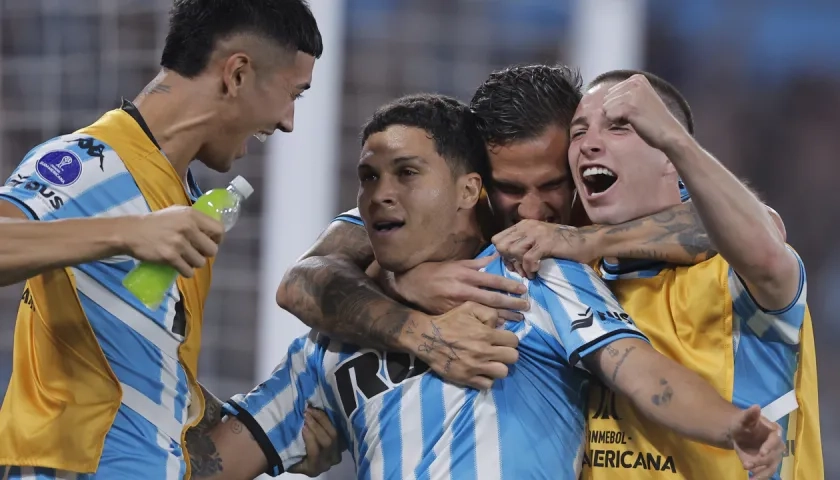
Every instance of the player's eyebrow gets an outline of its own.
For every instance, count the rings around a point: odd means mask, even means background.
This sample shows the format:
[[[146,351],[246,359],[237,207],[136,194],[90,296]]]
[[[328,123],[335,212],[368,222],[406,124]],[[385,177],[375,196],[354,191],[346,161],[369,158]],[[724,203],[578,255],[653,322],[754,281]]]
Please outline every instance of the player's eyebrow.
[[[588,124],[588,119],[584,116],[580,116],[573,119],[573,120],[570,125],[570,128],[577,126],[587,126]]]
[[[391,163],[398,164],[405,163],[415,161],[413,162],[418,162],[424,164],[428,163],[421,157],[417,156],[401,156],[393,159]]]

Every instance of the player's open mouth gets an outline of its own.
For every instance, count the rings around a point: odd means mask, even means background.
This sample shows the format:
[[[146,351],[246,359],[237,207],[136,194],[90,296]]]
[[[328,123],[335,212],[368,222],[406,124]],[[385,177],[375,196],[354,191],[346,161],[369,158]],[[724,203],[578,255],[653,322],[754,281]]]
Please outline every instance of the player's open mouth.
[[[387,234],[388,233],[392,233],[400,229],[405,225],[405,221],[391,220],[385,221],[379,221],[374,223],[374,229],[379,233]]]
[[[581,175],[587,195],[591,197],[603,194],[613,186],[617,180],[617,176],[613,171],[601,166],[591,166],[583,168]]]
[[[262,131],[258,131],[258,132],[254,134],[254,137],[258,139],[261,143],[264,143],[267,139],[273,132]]]

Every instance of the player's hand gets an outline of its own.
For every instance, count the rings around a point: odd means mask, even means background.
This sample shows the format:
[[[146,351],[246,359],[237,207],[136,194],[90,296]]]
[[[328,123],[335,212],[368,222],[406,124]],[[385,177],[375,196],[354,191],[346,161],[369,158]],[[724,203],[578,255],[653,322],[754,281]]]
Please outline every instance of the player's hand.
[[[341,461],[342,442],[328,415],[321,410],[313,408],[307,408],[305,415],[305,421],[302,433],[306,450],[306,457],[300,462],[290,468],[289,472],[315,477],[327,471]]]
[[[223,225],[218,221],[192,208],[184,206],[175,206],[137,217],[126,218],[125,225],[121,232],[128,254],[142,261],[148,261],[172,266],[182,275],[188,278],[193,276],[194,269],[202,267],[206,264],[208,258],[215,256],[224,233]]]
[[[493,236],[492,241],[503,258],[507,266],[522,276],[532,278],[539,270],[541,260],[545,258],[563,258],[577,261],[583,263],[590,263],[596,258],[592,242],[588,242],[577,228],[533,220],[524,220],[511,227]]]
[[[654,148],[661,150],[665,150],[679,140],[690,136],[681,123],[675,118],[661,98],[643,75],[637,74],[611,87],[604,99],[603,110],[607,119],[617,123],[629,123],[641,139]]]
[[[759,406],[755,405],[748,409],[741,411],[734,420],[730,431],[734,449],[740,458],[745,469],[750,471],[756,480],[770,479],[777,470],[782,460],[785,448],[780,426],[768,420],[762,416]]]
[[[519,321],[523,316],[516,311],[526,311],[529,307],[528,301],[521,296],[526,292],[525,286],[518,281],[493,274],[479,271],[498,257],[490,256],[479,259],[444,262],[433,262],[422,264],[400,275],[395,275],[394,288],[397,294],[408,302],[431,314],[443,314],[469,301],[481,304],[496,309],[499,319]]]
[[[508,373],[508,365],[514,364],[518,359],[518,337],[512,332],[496,328],[497,318],[497,310],[472,302],[467,302],[445,314],[412,322],[406,328],[416,345],[410,347],[417,357],[424,361],[437,373],[446,380],[459,385],[464,385],[478,389],[490,389],[494,380],[506,377]]]

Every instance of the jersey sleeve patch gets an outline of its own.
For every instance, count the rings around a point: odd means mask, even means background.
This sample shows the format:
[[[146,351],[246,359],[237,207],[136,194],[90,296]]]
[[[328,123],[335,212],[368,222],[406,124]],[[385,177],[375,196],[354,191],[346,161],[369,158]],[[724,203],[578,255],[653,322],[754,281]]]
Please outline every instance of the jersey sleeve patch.
[[[30,219],[42,219],[91,217],[136,198],[140,192],[121,160],[113,149],[93,138],[74,134],[56,138],[41,145],[30,151],[11,176],[0,189],[0,197],[19,207]]]
[[[540,317],[550,319],[550,324],[541,326],[555,337],[563,345],[565,358],[570,364],[579,366],[580,360],[613,342],[622,338],[632,337],[647,340],[604,283],[589,266],[566,260],[546,259],[542,264],[531,290],[538,290],[531,296],[549,315]]]

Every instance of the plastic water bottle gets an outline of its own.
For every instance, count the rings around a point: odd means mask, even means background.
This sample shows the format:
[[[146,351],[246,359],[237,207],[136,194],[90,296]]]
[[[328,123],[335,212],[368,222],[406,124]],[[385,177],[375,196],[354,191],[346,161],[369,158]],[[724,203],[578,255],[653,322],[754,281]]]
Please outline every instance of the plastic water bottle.
[[[127,274],[123,281],[123,285],[145,305],[152,310],[157,310],[178,276],[178,271],[171,266],[149,262],[142,262]],[[210,190],[197,199],[192,208],[222,222],[226,232],[232,228],[238,219],[240,214],[242,201],[248,198],[253,192],[253,188],[242,176],[236,176],[227,187]]]

